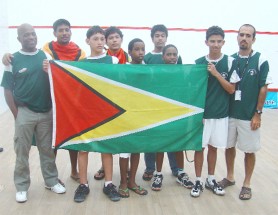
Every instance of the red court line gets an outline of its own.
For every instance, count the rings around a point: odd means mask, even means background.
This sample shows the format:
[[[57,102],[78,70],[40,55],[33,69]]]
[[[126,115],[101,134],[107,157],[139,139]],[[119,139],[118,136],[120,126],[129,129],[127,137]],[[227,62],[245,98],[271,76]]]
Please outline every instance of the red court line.
[[[187,28],[168,28],[169,31],[179,31],[196,32],[206,32],[207,29],[188,28]],[[151,27],[143,27],[125,26],[116,26],[121,29],[132,30],[151,30]],[[258,31],[255,33],[259,34],[270,35],[278,35],[278,32],[262,31]],[[71,26],[71,28],[76,29],[87,29],[91,27],[92,26]],[[52,26],[33,26],[34,28],[39,29],[52,29]],[[236,33],[239,31],[235,30],[224,30],[226,34],[227,33]],[[19,26],[8,26],[9,29],[15,29]],[[110,26],[100,26],[104,29],[108,28]]]
[[[278,88],[270,88],[269,87],[268,92],[278,92]]]

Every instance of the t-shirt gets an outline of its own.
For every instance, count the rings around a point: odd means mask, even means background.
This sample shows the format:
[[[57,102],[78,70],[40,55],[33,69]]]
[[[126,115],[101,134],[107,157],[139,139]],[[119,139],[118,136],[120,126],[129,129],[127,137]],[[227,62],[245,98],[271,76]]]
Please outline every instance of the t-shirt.
[[[31,110],[35,112],[46,112],[50,110],[52,106],[51,100],[50,89],[49,81],[47,73],[43,71],[43,60],[47,59],[46,55],[42,50],[38,50],[32,53],[28,52],[19,51],[13,54],[11,65],[5,68],[1,86],[12,91],[14,99],[16,104],[20,106],[27,106]]]
[[[229,100],[230,96],[228,92],[224,90],[224,89],[221,85],[217,79],[208,72],[208,81],[206,97],[204,112],[204,119],[218,119],[228,117],[229,109]],[[217,60],[213,61],[209,60],[207,56],[204,56],[196,60],[196,64],[206,64],[206,65],[210,62],[214,63],[217,71],[220,73],[223,78],[232,83],[239,81],[239,79],[236,73],[234,63],[234,58],[230,57],[226,55],[222,54],[222,56]]]
[[[235,59],[237,72],[241,80],[236,86],[236,90],[241,90],[241,101],[235,101],[235,94],[231,95],[230,107],[230,111],[229,115],[230,117],[242,120],[251,120],[256,110],[258,99],[260,89],[267,84],[271,83],[271,79],[268,75],[269,71],[269,66],[268,61],[263,58],[259,52],[253,52],[251,57],[247,56],[240,56],[236,53],[232,55]],[[249,61],[247,65],[248,58]]]
[[[144,56],[144,60],[145,64],[164,64],[164,62],[162,56],[162,52],[158,53],[150,52]],[[182,60],[180,56],[178,58],[177,64],[182,64]]]
[[[106,55],[106,53],[103,54],[99,56],[93,57],[88,57],[84,59],[83,59],[80,61],[95,63],[113,64],[118,64],[119,62],[118,58],[114,57],[115,56]]]

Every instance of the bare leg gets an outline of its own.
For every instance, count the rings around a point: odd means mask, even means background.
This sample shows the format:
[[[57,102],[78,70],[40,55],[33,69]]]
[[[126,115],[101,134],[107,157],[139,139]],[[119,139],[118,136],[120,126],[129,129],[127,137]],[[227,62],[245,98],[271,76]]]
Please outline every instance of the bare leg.
[[[113,169],[113,159],[112,154],[104,153],[102,153],[101,156],[102,160],[102,164],[104,168],[105,174],[105,181],[112,181]]]
[[[87,184],[88,182],[87,175],[88,159],[88,154],[89,154],[88,152],[80,151],[78,154],[78,162],[79,172],[80,180],[80,184]]]
[[[161,172],[163,164],[164,156],[164,152],[160,152],[156,154],[156,168],[157,172]]]
[[[195,171],[196,177],[201,177],[203,162],[204,159],[203,154],[204,148],[200,151],[195,151],[194,157],[194,161]]]
[[[137,171],[139,163],[140,157],[140,153],[133,153],[131,154],[130,171],[130,176],[129,178],[128,187],[133,188],[133,187],[137,187],[137,185],[135,181]]]
[[[121,177],[120,186],[121,189],[126,189],[127,187],[127,173],[129,158],[122,158],[120,157],[119,161],[120,169],[120,173]]]
[[[208,174],[210,175],[214,175],[215,171],[215,169],[217,158],[217,148],[214,147],[210,145],[208,145],[208,153],[207,157],[208,169]]]
[[[236,150],[235,147],[231,147],[233,148],[226,149],[225,152],[226,161],[227,171],[227,179],[230,181],[235,181],[234,176],[234,162],[236,154]]]
[[[255,153],[245,153],[245,160],[244,158],[245,164],[245,178],[243,184],[244,187],[250,187],[251,181],[251,179],[255,165]]]
[[[78,178],[79,177],[77,169],[77,163],[78,155],[78,151],[70,150],[69,151],[70,158],[71,164],[71,176]]]

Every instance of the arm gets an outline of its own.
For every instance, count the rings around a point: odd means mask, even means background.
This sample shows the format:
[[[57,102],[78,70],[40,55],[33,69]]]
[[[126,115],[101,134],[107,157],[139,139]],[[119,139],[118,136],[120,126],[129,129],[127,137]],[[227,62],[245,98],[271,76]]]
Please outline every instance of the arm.
[[[6,102],[14,117],[16,119],[18,111],[18,109],[15,103],[13,95],[11,90],[5,88],[4,90],[4,94]]]
[[[265,86],[261,87],[259,94],[258,99],[256,110],[258,110],[262,111],[266,96],[267,92],[267,86],[269,85],[263,85]],[[255,112],[251,120],[251,129],[254,130],[258,129],[260,127],[261,123],[261,114],[259,114],[256,112]]]
[[[233,94],[235,91],[235,84],[228,82],[225,78],[224,79],[221,75],[216,69],[215,65],[212,63],[208,63],[208,67],[207,68],[211,75],[215,77],[218,81],[225,91],[226,91],[230,94]]]

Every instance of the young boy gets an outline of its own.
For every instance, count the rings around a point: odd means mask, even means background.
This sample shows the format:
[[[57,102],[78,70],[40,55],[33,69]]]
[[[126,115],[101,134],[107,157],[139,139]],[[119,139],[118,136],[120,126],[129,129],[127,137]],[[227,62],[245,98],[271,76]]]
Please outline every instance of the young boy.
[[[151,37],[154,44],[154,49],[153,51],[148,53],[144,58],[144,62],[147,64],[164,64],[164,60],[162,58],[162,51],[167,41],[168,33],[168,29],[163,25],[156,25],[152,27],[151,32]],[[145,162],[146,168],[142,177],[144,180],[149,181],[151,180],[153,176],[153,172],[155,171],[155,153],[145,153]],[[169,162],[172,172],[173,175],[176,176],[178,171],[175,157],[175,153],[167,153],[168,155]],[[177,62],[178,64],[182,64],[182,61],[180,55]]]
[[[219,26],[212,26],[207,30],[205,43],[209,48],[209,54],[196,60],[196,64],[206,64],[209,73],[206,99],[204,115],[204,125],[202,147],[204,148],[200,151],[196,151],[194,156],[195,164],[196,182],[191,191],[191,197],[199,197],[203,187],[201,177],[203,162],[203,151],[208,145],[208,153],[207,157],[208,165],[208,176],[205,183],[205,187],[217,195],[223,195],[226,193],[217,183],[214,175],[217,157],[217,148],[226,148],[227,143],[228,125],[229,95],[234,93],[235,89],[235,83],[239,81],[239,77],[234,69],[233,61],[234,59],[221,53],[222,46],[224,45],[224,32]]]
[[[106,44],[108,46],[107,55],[114,56],[118,58],[119,60],[119,64],[125,64],[128,62],[130,62],[130,59],[128,55],[121,47],[123,40],[123,35],[120,29],[116,27],[112,26],[105,30],[105,34]],[[103,166],[95,173],[94,178],[97,180],[101,180],[105,177],[105,173],[103,167]]]
[[[83,60],[84,62],[99,63],[116,64],[119,62],[117,58],[108,55],[104,52],[105,38],[104,34],[104,30],[98,26],[94,26],[88,29],[86,36],[87,36],[86,42],[90,47],[91,52],[90,56]],[[79,173],[80,179],[80,184],[76,190],[74,197],[74,201],[79,202],[83,202],[90,191],[87,178],[88,154],[88,152],[80,151],[78,158]],[[105,182],[104,186],[103,191],[112,201],[119,201],[120,197],[112,182],[113,166],[113,159],[112,154],[102,153],[101,155],[102,159],[102,163],[105,171]]]
[[[164,157],[164,152],[159,152],[157,153],[156,154],[156,171],[154,177],[153,182],[151,186],[152,190],[156,191],[160,191],[162,186],[163,176],[161,171],[162,169]],[[175,45],[169,44],[164,47],[162,51],[162,58],[165,64],[177,64],[178,58],[178,51]],[[189,179],[187,175],[183,170],[184,169],[178,169],[178,175],[177,182],[181,177],[183,180],[184,186],[190,187],[190,189],[193,185],[193,184]],[[174,155],[175,155],[175,153],[171,153]]]
[[[140,195],[147,195],[148,191],[143,188],[142,187],[137,185],[135,181],[136,173],[138,168],[140,157],[140,153],[120,153],[120,161],[121,183],[118,192],[122,198],[128,198],[129,196],[129,190],[131,190]],[[145,45],[143,41],[140,39],[136,38],[132,40],[131,40],[128,46],[128,52],[132,59],[131,64],[142,64],[145,53]],[[128,181],[127,179],[127,172],[129,159],[130,157],[130,173]]]

